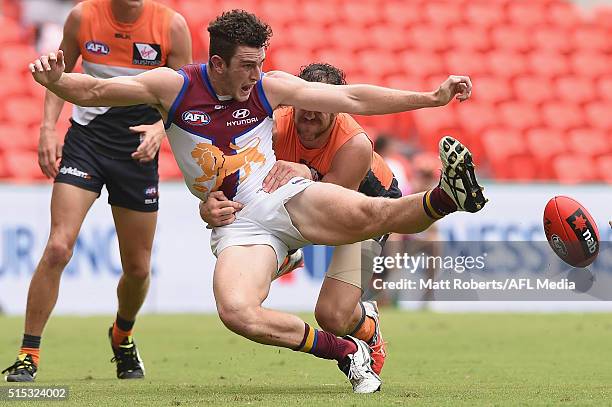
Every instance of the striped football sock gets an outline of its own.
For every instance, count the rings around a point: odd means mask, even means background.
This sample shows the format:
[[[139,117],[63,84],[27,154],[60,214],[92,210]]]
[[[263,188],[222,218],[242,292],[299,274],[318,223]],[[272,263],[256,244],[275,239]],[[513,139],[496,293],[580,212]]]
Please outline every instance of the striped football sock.
[[[357,351],[357,347],[353,341],[337,337],[327,332],[318,330],[311,327],[305,322],[305,331],[303,339],[299,346],[294,350],[309,353],[310,353],[317,357],[325,359],[333,359],[341,362],[346,356]]]

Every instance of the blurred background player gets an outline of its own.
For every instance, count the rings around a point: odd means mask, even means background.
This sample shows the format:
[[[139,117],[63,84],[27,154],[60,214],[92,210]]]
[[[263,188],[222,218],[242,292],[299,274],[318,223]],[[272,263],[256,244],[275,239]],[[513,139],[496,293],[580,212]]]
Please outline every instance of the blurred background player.
[[[402,196],[392,172],[380,156],[373,151],[373,145],[363,129],[350,115],[307,111],[291,107],[280,107],[274,111],[274,149],[277,161],[263,182],[264,190],[272,192],[294,177],[302,177],[316,181],[329,182],[373,196],[398,198]],[[362,275],[362,243],[336,247],[315,308],[315,316],[320,328],[339,336],[351,335],[368,343],[372,349],[373,369],[378,375],[382,369],[386,354],[380,329],[377,305],[372,301],[361,302],[363,283],[369,282],[369,275]],[[235,219],[235,209],[240,207],[239,203],[227,200],[222,191],[212,193],[207,201],[201,203],[201,216],[209,225],[217,227],[230,223]],[[346,85],[344,71],[329,64],[315,63],[302,68],[299,77],[310,82],[321,82],[336,85]],[[301,249],[286,258],[284,265],[290,265],[284,269],[282,265],[276,278],[293,270],[300,264],[302,253]],[[363,254],[369,258],[379,255],[385,239],[369,241],[363,245]]]
[[[105,185],[108,191],[118,239],[123,272],[117,288],[118,308],[116,319],[109,331],[118,378],[144,378],[144,367],[132,337],[132,330],[137,314],[145,299],[149,287],[150,257],[157,219],[158,193],[157,153],[165,133],[160,115],[154,108],[144,105],[125,107],[74,107],[71,123],[63,147],[58,143],[55,129],[64,101],[47,90],[39,142],[39,165],[45,176],[55,179],[51,201],[51,231],[45,250],[32,278],[28,295],[23,342],[16,362],[4,371],[7,381],[34,381],[39,363],[39,352],[42,333],[57,300],[61,275],[72,254],[73,247],[85,216]],[[135,75],[162,65],[177,69],[191,62],[191,37],[184,18],[173,10],[151,0],[87,0],[75,6],[67,18],[60,48],[64,53],[67,72],[72,71],[80,54],[83,59],[83,72],[98,78]]]

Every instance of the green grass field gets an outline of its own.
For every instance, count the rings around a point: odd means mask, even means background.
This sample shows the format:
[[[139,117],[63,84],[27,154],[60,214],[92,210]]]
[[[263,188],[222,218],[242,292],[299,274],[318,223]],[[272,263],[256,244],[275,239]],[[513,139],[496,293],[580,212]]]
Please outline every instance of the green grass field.
[[[141,381],[121,382],[116,379],[106,335],[109,318],[56,317],[52,319],[43,338],[42,362],[37,385],[67,385],[70,389],[69,400],[64,402],[38,402],[34,405],[175,406],[200,405],[300,406],[425,405],[471,406],[524,405],[612,405],[612,314],[453,314],[415,313],[383,310],[383,325],[389,356],[382,376],[384,381],[382,392],[372,395],[353,395],[349,384],[332,361],[319,360],[311,356],[251,343],[227,331],[215,316],[182,315],[172,316],[142,316],[137,325],[136,338],[147,368],[147,378]],[[22,330],[22,318],[0,317],[0,360],[3,368],[13,362]],[[23,405],[27,403],[0,401],[0,405]]]

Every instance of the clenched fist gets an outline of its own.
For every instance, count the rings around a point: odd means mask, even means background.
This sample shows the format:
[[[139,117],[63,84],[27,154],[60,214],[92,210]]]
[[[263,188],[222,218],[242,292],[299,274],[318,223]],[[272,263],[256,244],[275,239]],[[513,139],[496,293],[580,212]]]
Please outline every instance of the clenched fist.
[[[470,78],[467,76],[459,76],[451,75],[444,81],[434,93],[434,95],[439,106],[443,106],[449,103],[454,97],[461,102],[467,100],[471,96],[472,88],[472,84]]]
[[[29,63],[29,68],[35,80],[42,85],[46,87],[50,84],[57,82],[59,80],[65,69],[65,65],[63,51],[61,49],[56,53],[51,53],[47,55],[43,55],[30,64]]]

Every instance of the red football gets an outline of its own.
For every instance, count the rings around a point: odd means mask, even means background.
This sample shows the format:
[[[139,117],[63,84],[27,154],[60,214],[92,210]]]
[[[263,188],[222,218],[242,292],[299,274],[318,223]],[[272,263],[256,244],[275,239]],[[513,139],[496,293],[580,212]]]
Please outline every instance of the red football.
[[[578,202],[568,197],[562,196],[556,196],[547,203],[544,212],[544,229],[548,242],[557,255],[567,263],[575,267],[585,267],[591,264],[597,256],[599,251],[599,234],[596,224],[586,209]]]

